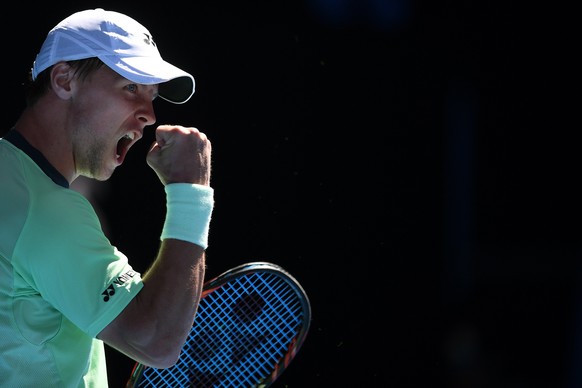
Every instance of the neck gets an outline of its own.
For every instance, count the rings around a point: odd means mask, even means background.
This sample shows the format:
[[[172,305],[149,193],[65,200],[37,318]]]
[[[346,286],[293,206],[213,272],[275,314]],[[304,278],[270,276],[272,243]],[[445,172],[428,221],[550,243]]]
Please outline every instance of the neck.
[[[72,149],[72,144],[70,136],[67,132],[66,127],[57,116],[45,113],[48,112],[58,112],[58,109],[52,109],[46,106],[39,106],[44,103],[41,99],[35,106],[26,108],[22,113],[14,127],[23,137],[47,159],[49,163],[59,171],[70,184],[76,177]]]

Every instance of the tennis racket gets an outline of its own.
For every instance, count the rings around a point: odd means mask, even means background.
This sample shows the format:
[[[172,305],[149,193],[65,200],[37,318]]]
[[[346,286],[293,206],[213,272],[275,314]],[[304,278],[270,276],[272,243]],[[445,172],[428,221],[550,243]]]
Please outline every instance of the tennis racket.
[[[269,386],[285,371],[303,343],[309,328],[311,316],[310,302],[305,292],[297,280],[281,267],[267,262],[253,262],[238,266],[206,282],[192,328],[176,364],[170,368],[159,369],[136,363],[125,388],[143,388],[147,387],[164,388],[191,387],[204,388],[217,387],[264,388]]]

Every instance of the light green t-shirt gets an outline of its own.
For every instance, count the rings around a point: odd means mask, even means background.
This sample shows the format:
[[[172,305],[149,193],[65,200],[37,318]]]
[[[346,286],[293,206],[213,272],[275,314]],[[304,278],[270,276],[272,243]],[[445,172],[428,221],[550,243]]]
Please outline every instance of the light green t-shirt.
[[[33,148],[17,133],[13,132],[0,141],[0,388],[21,387],[107,387],[107,377],[104,346],[95,336],[118,315],[143,287],[140,274],[133,270],[125,256],[115,248],[105,236],[93,207],[81,194],[69,188],[65,179]]]

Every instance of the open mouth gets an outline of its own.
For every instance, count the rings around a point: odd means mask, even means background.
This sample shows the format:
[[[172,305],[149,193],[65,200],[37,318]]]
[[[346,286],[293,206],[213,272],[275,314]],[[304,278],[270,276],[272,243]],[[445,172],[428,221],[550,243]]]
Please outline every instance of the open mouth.
[[[134,133],[129,133],[124,136],[118,141],[117,146],[117,154],[116,156],[119,162],[122,163],[135,137]]]

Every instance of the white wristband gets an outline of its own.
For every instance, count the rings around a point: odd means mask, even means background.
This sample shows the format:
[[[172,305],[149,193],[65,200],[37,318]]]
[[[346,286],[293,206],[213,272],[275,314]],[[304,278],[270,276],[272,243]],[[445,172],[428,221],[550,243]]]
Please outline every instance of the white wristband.
[[[172,183],[165,186],[167,206],[167,212],[161,236],[161,240],[169,238],[182,240],[194,243],[206,249],[208,245],[208,235],[211,216],[214,205],[213,189],[208,186],[186,183]]]

